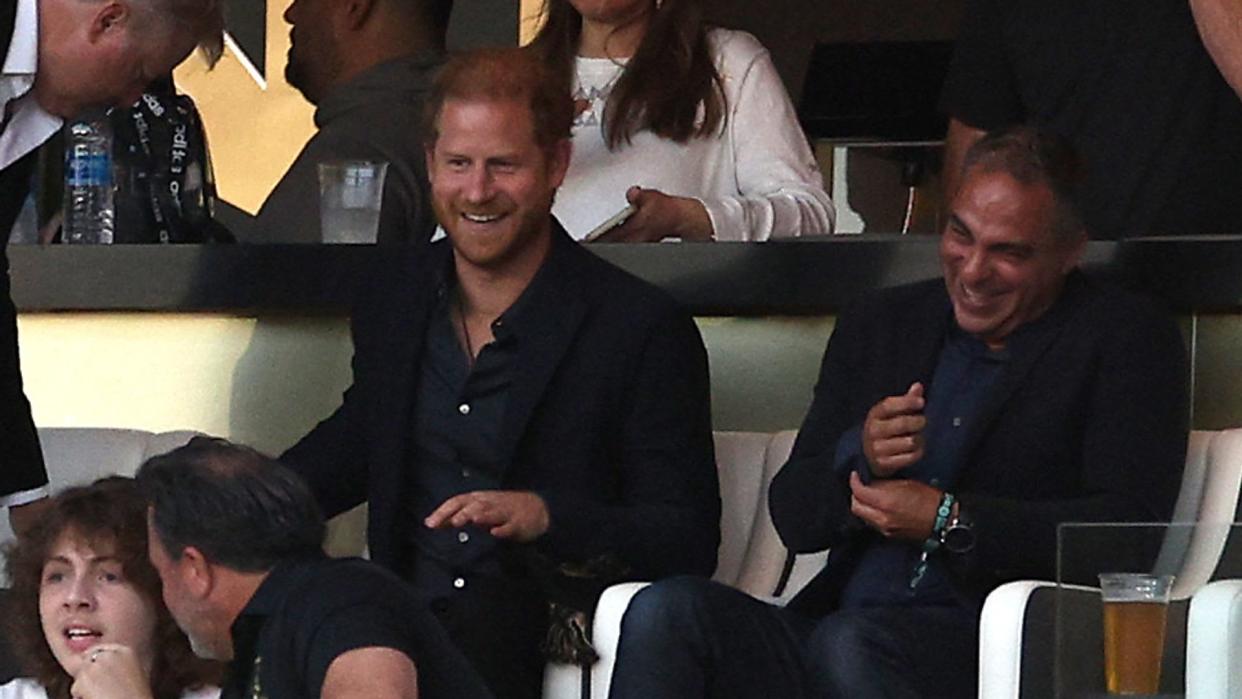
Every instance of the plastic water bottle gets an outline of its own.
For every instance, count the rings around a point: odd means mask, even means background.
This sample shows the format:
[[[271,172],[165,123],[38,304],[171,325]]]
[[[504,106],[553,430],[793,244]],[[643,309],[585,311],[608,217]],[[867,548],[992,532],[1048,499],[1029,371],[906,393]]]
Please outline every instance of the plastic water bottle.
[[[106,114],[99,112],[84,117],[71,125],[66,136],[63,239],[65,243],[86,244],[113,243],[115,213],[114,196],[115,188],[112,163],[112,130]]]

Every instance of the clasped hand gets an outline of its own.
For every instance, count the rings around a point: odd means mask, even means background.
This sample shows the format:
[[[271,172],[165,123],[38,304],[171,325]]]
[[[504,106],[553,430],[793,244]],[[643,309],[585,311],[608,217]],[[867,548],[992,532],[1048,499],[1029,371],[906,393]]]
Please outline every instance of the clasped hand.
[[[889,538],[918,541],[924,540],[931,534],[942,492],[922,482],[908,479],[876,480],[869,485],[863,483],[857,473],[851,473],[849,480],[851,491],[851,512],[869,526]],[[888,479],[922,459],[924,452],[923,431],[925,427],[923,384],[916,382],[902,395],[884,398],[870,409],[865,419],[861,435],[863,452],[873,474],[880,479]]]

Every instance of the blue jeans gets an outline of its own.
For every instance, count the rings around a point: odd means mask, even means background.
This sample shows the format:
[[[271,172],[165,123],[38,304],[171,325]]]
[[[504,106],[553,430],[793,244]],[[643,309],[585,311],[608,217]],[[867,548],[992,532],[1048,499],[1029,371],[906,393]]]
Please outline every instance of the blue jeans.
[[[609,699],[691,699],[698,698],[797,699],[803,697],[854,699],[923,697],[972,699],[976,693],[978,621],[974,611],[958,607],[881,607],[840,610],[817,620],[758,601],[739,591],[701,578],[683,577],[661,581],[637,594],[624,616],[617,662]]]

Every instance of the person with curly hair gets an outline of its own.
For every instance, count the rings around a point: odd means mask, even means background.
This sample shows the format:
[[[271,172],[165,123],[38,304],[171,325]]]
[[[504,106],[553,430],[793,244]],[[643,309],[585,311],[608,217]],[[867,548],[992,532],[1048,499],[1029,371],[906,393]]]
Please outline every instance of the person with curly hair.
[[[543,26],[532,46],[558,71],[577,101],[572,160],[553,212],[573,237],[615,242],[642,242],[674,237],[686,240],[764,240],[769,238],[832,233],[835,214],[815,159],[767,50],[750,33],[707,27],[699,0],[545,0]],[[632,211],[624,223],[603,234],[601,224],[628,205]]]
[[[214,699],[220,692],[213,684],[219,677],[219,664],[198,659],[161,600],[161,580],[148,559],[145,501],[130,478],[108,477],[87,486],[68,488],[51,499],[47,510],[28,532],[7,550],[7,572],[12,584],[7,606],[6,625],[24,676],[0,686],[0,699]]]

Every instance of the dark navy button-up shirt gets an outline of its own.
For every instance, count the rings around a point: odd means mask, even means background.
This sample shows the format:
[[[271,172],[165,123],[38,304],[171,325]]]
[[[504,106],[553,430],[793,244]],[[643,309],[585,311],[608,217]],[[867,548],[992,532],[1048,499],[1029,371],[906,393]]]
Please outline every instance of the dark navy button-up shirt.
[[[984,400],[1003,372],[1009,356],[1007,352],[990,350],[984,343],[950,323],[950,329],[929,386],[925,387],[924,458],[893,476],[917,480],[952,493],[963,464],[966,434],[979,416]],[[877,606],[955,604],[956,599],[937,557],[931,556],[926,573],[912,589],[911,580],[921,557],[921,543],[881,539],[869,546],[847,584],[842,597],[842,608]],[[836,453],[835,467],[839,472],[858,471],[866,482],[873,478],[862,450],[860,425],[842,437]]]

